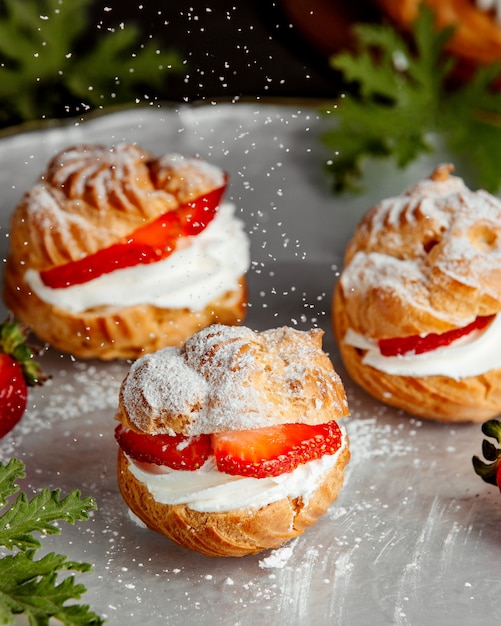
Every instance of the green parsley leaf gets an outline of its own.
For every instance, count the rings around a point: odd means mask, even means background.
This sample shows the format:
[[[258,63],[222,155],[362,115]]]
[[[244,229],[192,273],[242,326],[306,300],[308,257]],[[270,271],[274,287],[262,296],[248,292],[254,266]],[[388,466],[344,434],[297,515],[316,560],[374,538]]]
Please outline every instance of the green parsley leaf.
[[[103,622],[85,606],[65,605],[68,600],[79,599],[86,590],[83,585],[75,583],[74,576],[68,576],[58,583],[57,572],[67,570],[84,572],[88,570],[88,565],[66,561],[66,557],[50,553],[37,561],[33,561],[33,552],[29,551],[6,556],[0,562],[2,566],[0,572],[0,624],[9,624],[13,614],[24,614],[32,624],[48,624],[51,617],[57,618],[65,624],[98,624]]]
[[[64,498],[60,500],[60,490],[52,491],[46,488],[29,500],[24,493],[19,494],[17,498],[10,508],[0,516],[0,544],[9,549],[16,547],[22,550],[41,547],[41,543],[31,534],[36,531],[42,535],[53,534],[59,534],[60,530],[53,522],[61,520],[73,524],[78,520],[88,519],[88,510],[96,507],[92,498],[81,499],[79,491],[74,491]]]
[[[147,92],[150,99],[156,95],[149,90],[162,86],[173,72],[182,71],[182,61],[174,51],[162,51],[160,46],[151,40],[144,46],[139,46],[140,32],[134,24],[100,33],[98,37],[90,38],[88,29],[90,10],[93,0],[4,0],[0,9],[0,126],[36,119],[63,117],[96,107],[137,102]]]
[[[97,507],[93,498],[81,498],[79,491],[74,491],[61,499],[59,490],[44,489],[30,499],[19,488],[16,481],[25,477],[25,465],[17,459],[11,459],[7,465],[0,463],[0,501],[3,511],[0,517],[0,545],[12,552],[0,557],[0,624],[11,624],[15,614],[23,614],[28,618],[30,626],[48,626],[50,618],[55,618],[69,626],[103,624],[103,620],[84,605],[72,603],[68,604],[69,600],[79,599],[86,590],[82,584],[75,583],[73,572],[87,572],[91,570],[91,564],[67,560],[67,556],[49,553],[36,561],[36,551],[43,544],[32,534],[36,532],[43,537],[49,534],[60,534],[60,529],[54,522],[63,521],[73,524],[80,520],[88,520],[90,511]],[[71,572],[61,580],[57,577],[60,572]],[[15,495],[14,503],[9,501]]]
[[[499,66],[480,67],[470,81],[459,84],[453,80],[457,62],[444,49],[454,31],[450,27],[440,30],[436,28],[432,11],[423,4],[413,27],[410,38],[406,38],[388,24],[356,25],[355,32],[358,46],[357,53],[342,52],[331,58],[331,65],[341,72],[346,83],[352,86],[351,93],[344,94],[335,105],[325,107],[322,112],[333,117],[335,125],[323,134],[322,141],[333,154],[327,162],[327,169],[332,177],[335,192],[360,191],[364,160],[368,158],[391,158],[402,169],[423,154],[434,152],[433,136],[441,136],[452,155],[465,159],[474,175],[473,182],[492,192],[496,192],[501,184],[501,171],[497,165],[501,159],[501,93],[492,89],[493,80],[499,76]]]
[[[18,486],[15,481],[17,480],[25,478],[25,466],[19,459],[12,458],[6,466],[3,466],[0,462],[0,506],[1,508],[5,507],[9,497],[20,491]]]

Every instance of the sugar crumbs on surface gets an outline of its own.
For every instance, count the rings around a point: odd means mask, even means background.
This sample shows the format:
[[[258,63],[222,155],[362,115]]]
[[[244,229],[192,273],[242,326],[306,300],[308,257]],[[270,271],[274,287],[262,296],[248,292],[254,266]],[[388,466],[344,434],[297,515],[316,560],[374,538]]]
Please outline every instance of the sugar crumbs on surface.
[[[376,417],[364,419],[358,419],[355,415],[354,417],[346,418],[344,422],[350,439],[350,448],[353,456],[358,461],[366,461],[383,456],[404,456],[415,450],[415,444],[409,436],[409,432],[402,432],[401,425],[390,423],[381,423]]]
[[[118,392],[126,366],[118,364],[103,367],[77,363],[73,368],[61,370],[46,368],[51,377],[40,387],[30,388],[27,409],[21,420],[10,434],[0,442],[0,458],[5,455],[12,456],[12,449],[22,446],[24,439],[36,433],[49,430],[63,422],[69,422],[87,417],[91,420],[96,412],[107,411],[113,416],[117,406]]]
[[[259,566],[264,569],[277,568],[283,568],[288,562],[292,556],[294,550],[295,544],[294,540],[281,547],[274,550],[270,554],[259,561]]]

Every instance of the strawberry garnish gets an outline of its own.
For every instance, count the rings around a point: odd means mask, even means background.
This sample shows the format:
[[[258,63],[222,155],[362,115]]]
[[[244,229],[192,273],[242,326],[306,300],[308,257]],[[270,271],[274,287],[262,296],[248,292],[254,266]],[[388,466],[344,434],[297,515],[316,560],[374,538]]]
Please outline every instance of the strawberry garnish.
[[[33,359],[34,354],[26,342],[28,330],[9,318],[0,325],[0,437],[5,436],[20,420],[26,409],[28,393],[28,387],[43,383],[46,378],[42,373],[38,364]]]
[[[138,433],[119,424],[115,430],[115,437],[122,450],[133,459],[140,462],[166,466],[178,470],[195,470],[202,466],[205,461],[212,453],[210,435],[201,435],[190,437],[182,435],[146,434]]]
[[[419,335],[415,335],[401,338],[394,338],[380,339],[378,343],[380,351],[383,356],[395,356],[409,354],[419,354],[431,351],[450,344],[454,341],[476,330],[482,330],[490,323],[495,316],[488,316],[478,317],[471,323],[465,327],[453,329],[444,333],[431,333],[423,336]]]
[[[472,460],[475,472],[486,482],[495,485],[501,490],[501,446],[501,421],[492,419],[482,424],[482,433],[488,437],[493,438],[497,441],[497,445],[488,440],[484,440],[482,444],[482,452],[487,462],[482,461],[478,456],[474,456]]]
[[[229,431],[212,435],[212,443],[217,466],[220,471],[229,474],[265,478],[291,472],[300,465],[328,454],[333,454],[340,448],[342,436],[338,424],[334,421],[314,426],[303,424],[286,424],[245,431]]]
[[[226,184],[210,191],[190,202],[180,205],[177,209],[164,214],[152,222],[138,229],[115,244],[78,260],[40,272],[41,279],[46,286],[53,288],[62,288],[87,282],[112,271],[141,264],[148,264],[167,258],[175,249],[180,238],[197,235],[209,224],[216,215],[217,209],[226,188]]]

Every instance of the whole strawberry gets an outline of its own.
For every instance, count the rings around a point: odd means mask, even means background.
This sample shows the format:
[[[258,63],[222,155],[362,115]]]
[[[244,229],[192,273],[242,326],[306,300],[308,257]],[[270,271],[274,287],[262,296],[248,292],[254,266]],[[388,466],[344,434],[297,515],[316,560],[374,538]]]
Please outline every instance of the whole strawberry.
[[[485,436],[496,439],[498,446],[488,440],[484,440],[482,444],[482,452],[487,462],[482,461],[478,456],[474,456],[472,460],[475,471],[485,482],[495,485],[501,490],[501,447],[501,421],[492,419],[485,422],[482,426],[482,431]]]
[[[46,377],[41,373],[40,366],[33,359],[33,353],[26,342],[27,329],[10,318],[0,324],[0,438],[5,436],[20,420],[26,408],[28,393],[28,387],[43,383]]]

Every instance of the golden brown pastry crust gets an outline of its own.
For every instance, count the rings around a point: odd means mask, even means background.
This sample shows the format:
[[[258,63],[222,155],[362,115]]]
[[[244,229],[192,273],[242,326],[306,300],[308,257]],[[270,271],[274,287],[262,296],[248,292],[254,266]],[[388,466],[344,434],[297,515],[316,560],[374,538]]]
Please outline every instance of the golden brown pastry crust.
[[[365,352],[347,344],[342,340],[349,325],[346,301],[339,281],[334,289],[333,310],[333,326],[343,361],[348,372],[353,380],[375,398],[386,404],[403,409],[409,413],[423,418],[446,422],[481,422],[501,413],[501,370],[493,370],[481,375],[457,380],[443,376],[429,376],[420,378],[391,375],[361,363]]]
[[[134,359],[167,346],[180,346],[188,336],[213,323],[240,324],[246,317],[247,290],[245,277],[241,278],[234,289],[208,304],[203,310],[193,311],[186,309],[164,309],[150,305],[138,305],[126,307],[99,307],[75,315],[43,301],[23,285],[22,278],[8,258],[4,280],[4,299],[7,306],[19,320],[31,328],[40,339],[63,351],[82,359],[98,358],[102,360],[123,359]]]
[[[401,27],[407,28],[416,18],[419,6],[422,2],[432,8],[435,14],[437,26],[443,28],[454,24],[455,31],[448,45],[451,52],[462,58],[468,63],[478,63],[487,64],[501,60],[501,26],[492,12],[482,11],[474,4],[473,0],[376,0],[377,4]]]
[[[494,370],[478,376],[457,380],[444,376],[413,377],[390,375],[362,363],[365,351],[346,344],[344,338],[348,329],[374,340],[419,334],[438,333],[465,326],[477,317],[500,313],[501,309],[501,259],[498,243],[501,239],[501,203],[485,192],[473,192],[467,189],[459,178],[450,176],[451,166],[444,165],[437,168],[430,178],[412,187],[401,196],[384,200],[368,212],[361,221],[347,247],[343,272],[335,288],[333,302],[333,326],[344,363],[351,377],[377,399],[422,417],[448,421],[480,421],[501,413],[501,370]]]
[[[350,326],[357,332],[377,339],[435,332],[440,333],[466,325],[478,316],[494,314],[501,310],[501,266],[497,242],[501,240],[501,202],[484,191],[470,191],[460,178],[450,175],[453,166],[445,164],[436,168],[429,178],[411,187],[400,196],[383,200],[366,213],[357,227],[347,247],[344,260],[343,282],[349,295],[347,302]]]
[[[120,389],[117,419],[128,428],[145,433],[179,433],[191,435],[257,428],[286,423],[319,424],[348,415],[348,408],[344,387],[330,360],[322,348],[323,330],[301,331],[286,327],[259,332],[255,332],[248,328],[217,324],[204,329],[188,339],[180,349],[160,351],[146,356],[133,364]]]
[[[70,148],[58,154],[49,162],[46,173],[24,196],[11,217],[10,248],[4,272],[4,298],[8,308],[43,340],[79,358],[134,358],[168,345],[179,345],[194,332],[215,322],[238,324],[245,318],[247,297],[245,276],[232,289],[211,302],[202,310],[164,309],[149,305],[122,307],[102,306],[75,314],[44,302],[32,292],[25,280],[25,273],[28,269],[40,271],[78,259],[112,245],[139,227],[218,186],[224,181],[224,173],[208,164],[178,156],[155,158],[135,145],[123,144],[110,150],[98,145],[81,145]]]
[[[279,547],[287,541],[301,534],[324,514],[330,505],[338,496],[344,480],[344,469],[350,457],[347,445],[340,454],[336,465],[305,504],[300,498],[292,499],[286,498],[256,510],[234,510],[226,512],[212,513],[197,512],[184,505],[172,505],[160,504],[153,499],[146,486],[135,478],[128,469],[129,461],[120,449],[118,455],[118,483],[122,496],[133,513],[151,529],[165,535],[180,546],[199,552],[207,556],[229,556],[236,557],[255,554],[267,549]]]
[[[11,253],[17,263],[38,271],[79,259],[111,245],[163,214],[176,209],[182,204],[224,183],[224,177],[221,171],[201,161],[176,155],[156,158],[133,144],[120,144],[110,149],[100,145],[80,145],[69,148],[55,155],[48,164],[46,172],[34,186],[26,192],[11,217]]]

